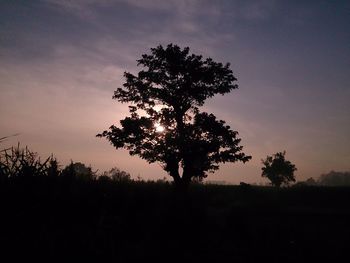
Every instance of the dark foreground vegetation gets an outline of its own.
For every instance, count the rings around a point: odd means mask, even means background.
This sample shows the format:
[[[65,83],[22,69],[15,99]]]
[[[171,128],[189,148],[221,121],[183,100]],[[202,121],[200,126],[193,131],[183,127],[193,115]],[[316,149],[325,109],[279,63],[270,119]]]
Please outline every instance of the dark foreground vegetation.
[[[35,152],[18,147],[0,151],[0,247],[1,257],[14,261],[20,258],[50,262],[57,261],[66,262],[71,260],[106,262],[132,262],[136,261],[153,262],[198,262],[203,261],[224,262],[254,262],[267,260],[271,262],[314,262],[321,259],[337,263],[342,256],[347,256],[350,245],[350,187],[325,187],[302,184],[287,188],[265,187],[252,186],[243,183],[239,186],[192,184],[187,189],[177,188],[165,181],[152,182],[136,181],[132,180],[129,174],[116,168],[100,174],[81,163],[71,163],[62,169],[53,156],[41,160]]]
[[[157,182],[97,180],[87,180],[66,176],[17,176],[9,178],[2,178],[0,183],[1,227],[2,258],[7,254],[13,259],[20,257],[46,260],[48,262],[56,261],[85,260],[123,262],[139,260],[143,262],[162,261],[169,262],[195,262],[216,260],[212,262],[254,262],[265,260],[272,262],[302,262],[319,259],[339,262],[340,257],[348,254],[350,246],[350,210],[349,206],[350,188],[307,187],[275,188],[244,185],[238,186],[192,185],[185,194],[175,191],[172,184]]]

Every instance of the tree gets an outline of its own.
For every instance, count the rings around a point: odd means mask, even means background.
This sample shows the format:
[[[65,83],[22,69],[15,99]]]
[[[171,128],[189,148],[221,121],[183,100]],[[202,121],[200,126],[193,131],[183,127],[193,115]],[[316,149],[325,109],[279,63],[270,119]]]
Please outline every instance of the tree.
[[[145,54],[136,62],[144,68],[136,75],[125,71],[124,75],[126,82],[114,92],[113,98],[123,103],[131,103],[129,110],[131,115],[120,121],[121,129],[113,125],[108,130],[96,136],[105,137],[117,148],[126,148],[131,155],[137,155],[150,163],[159,162],[163,168],[174,180],[175,184],[187,186],[193,177],[206,177],[208,172],[213,172],[219,168],[219,163],[240,161],[245,162],[252,158],[242,153],[242,146],[239,146],[241,139],[237,138],[238,132],[231,130],[225,121],[219,120],[212,114],[200,111],[198,107],[203,106],[206,99],[210,98],[217,94],[225,94],[237,88],[236,80],[228,64],[216,63],[211,58],[203,59],[201,55],[190,54],[188,47],[182,49],[176,45],[170,44],[165,48],[161,46],[151,49],[151,54]],[[178,170],[182,168],[182,177]]]
[[[115,167],[113,168],[112,168],[108,171],[103,172],[103,173],[101,176],[101,177],[106,178],[108,178],[114,181],[119,182],[130,182],[131,180],[131,176],[129,173],[119,169],[120,168]]]
[[[96,172],[92,171],[92,169],[90,166],[86,166],[86,165],[80,162],[71,162],[70,164],[65,167],[62,171],[62,176],[74,178],[76,178],[87,181],[92,180],[96,178]]]
[[[269,156],[264,160],[262,160],[264,167],[262,167],[262,177],[266,177],[270,180],[272,185],[279,187],[283,184],[287,185],[291,182],[295,182],[295,178],[294,173],[297,169],[294,164],[293,164],[289,161],[285,160],[285,153],[287,152],[283,151],[285,152],[279,152],[273,155],[274,156]]]

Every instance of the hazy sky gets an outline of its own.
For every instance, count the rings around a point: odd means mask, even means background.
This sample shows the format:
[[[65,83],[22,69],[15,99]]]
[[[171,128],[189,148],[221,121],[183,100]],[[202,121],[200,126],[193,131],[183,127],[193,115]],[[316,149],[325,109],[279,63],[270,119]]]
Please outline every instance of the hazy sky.
[[[192,52],[210,57],[219,62],[230,62],[234,74],[238,79],[239,89],[225,96],[219,96],[206,104],[205,110],[212,112],[239,132],[245,152],[254,157],[248,164],[224,164],[219,171],[208,178],[212,180],[223,180],[234,183],[245,182],[266,182],[261,177],[261,159],[278,151],[286,150],[288,159],[297,165],[297,180],[318,176],[331,170],[350,171],[350,1],[256,1],[136,0],[44,0],[40,1],[0,0],[0,137],[17,133],[21,133],[0,146],[14,145],[19,141],[44,157],[53,153],[63,165],[72,160],[86,163],[101,171],[116,166],[131,173],[135,177],[139,175],[146,179],[163,178],[167,174],[156,164],[150,165],[136,157],[130,157],[125,150],[116,150],[104,139],[95,138],[96,134],[116,123],[127,114],[127,105],[112,100],[113,91],[123,83],[123,71],[137,72],[136,59],[157,45],[172,43],[190,47]]]

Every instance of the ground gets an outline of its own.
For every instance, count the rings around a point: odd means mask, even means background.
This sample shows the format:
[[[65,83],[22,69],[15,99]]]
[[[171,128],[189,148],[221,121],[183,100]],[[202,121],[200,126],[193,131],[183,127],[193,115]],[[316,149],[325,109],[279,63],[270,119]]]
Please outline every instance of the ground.
[[[178,193],[170,183],[138,182],[84,181],[75,179],[54,177],[33,178],[15,178],[2,180],[0,184],[1,232],[2,251],[14,258],[20,257],[42,259],[47,261],[74,260],[129,262],[137,260],[171,262],[179,261],[252,262],[267,260],[271,262],[302,262],[320,260],[331,260],[337,263],[343,255],[348,256],[350,245],[350,208],[348,204],[350,199],[350,188],[298,187],[279,189],[269,187],[237,186],[193,185],[185,192]]]

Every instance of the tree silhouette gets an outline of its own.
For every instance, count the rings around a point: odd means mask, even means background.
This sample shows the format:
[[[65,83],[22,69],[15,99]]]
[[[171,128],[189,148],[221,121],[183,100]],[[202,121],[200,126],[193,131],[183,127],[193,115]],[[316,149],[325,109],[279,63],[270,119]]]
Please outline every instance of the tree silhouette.
[[[128,172],[118,169],[120,168],[114,167],[107,171],[103,172],[101,176],[99,176],[104,178],[104,179],[108,178],[109,179],[118,182],[130,182],[131,180],[131,176]]]
[[[291,182],[295,182],[295,178],[294,173],[297,169],[294,164],[293,164],[289,161],[285,160],[285,153],[287,152],[283,151],[285,152],[279,152],[273,155],[274,156],[269,156],[264,160],[262,160],[264,167],[262,167],[262,177],[266,177],[270,180],[272,185],[279,187],[283,184],[287,184],[287,185]]]
[[[71,163],[65,167],[62,171],[62,176],[66,177],[77,178],[81,180],[92,180],[96,178],[96,172],[92,171],[92,170],[91,166],[87,166],[84,164],[80,162],[75,162],[71,161]]]
[[[245,162],[252,158],[242,153],[242,146],[239,146],[241,139],[237,138],[238,132],[231,130],[225,121],[219,120],[212,114],[200,111],[199,107],[203,105],[206,99],[210,98],[217,94],[223,95],[238,87],[229,64],[216,63],[211,58],[203,59],[201,55],[190,54],[188,47],[182,49],[176,45],[170,44],[165,48],[161,46],[151,49],[151,54],[145,54],[136,62],[144,68],[136,75],[127,72],[123,73],[126,80],[123,86],[115,91],[113,98],[123,103],[133,103],[129,108],[131,115],[120,121],[122,129],[112,125],[108,130],[96,136],[105,137],[117,148],[126,148],[131,155],[138,155],[150,163],[159,162],[163,168],[174,180],[177,185],[188,185],[193,177],[206,177],[208,172],[213,172],[219,168],[219,163],[240,161]],[[178,170],[182,168],[182,177]]]

